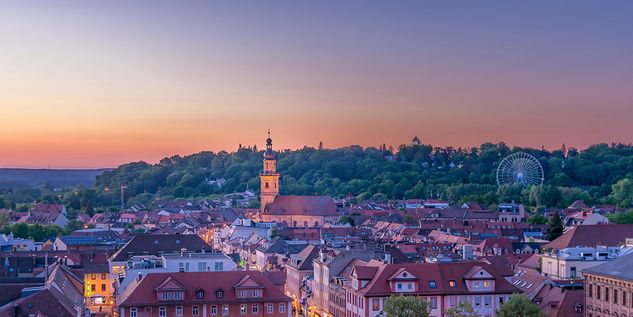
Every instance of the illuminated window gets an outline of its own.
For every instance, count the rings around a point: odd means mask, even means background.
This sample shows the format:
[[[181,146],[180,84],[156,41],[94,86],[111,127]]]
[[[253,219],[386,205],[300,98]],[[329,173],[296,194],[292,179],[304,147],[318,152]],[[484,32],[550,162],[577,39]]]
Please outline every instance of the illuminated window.
[[[91,274],[91,280],[95,280],[96,278],[96,274]]]
[[[227,305],[222,305],[222,315],[229,315],[229,306]]]
[[[454,288],[456,287],[456,282],[453,280],[449,280],[449,287]]]
[[[101,274],[101,279],[104,280],[106,279],[106,274],[104,273]]]
[[[488,288],[490,286],[490,282],[488,281],[484,281],[483,284],[484,287]]]

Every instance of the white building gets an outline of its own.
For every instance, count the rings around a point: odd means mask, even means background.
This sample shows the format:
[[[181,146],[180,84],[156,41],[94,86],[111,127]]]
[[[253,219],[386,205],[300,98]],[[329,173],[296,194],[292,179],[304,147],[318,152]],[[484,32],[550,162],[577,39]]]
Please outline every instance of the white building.
[[[230,271],[237,270],[237,264],[229,257],[221,253],[199,253],[184,252],[180,253],[174,253],[164,254],[160,256],[147,255],[143,256],[135,256],[127,262],[126,274],[124,279],[120,282],[119,293],[123,292],[130,282],[139,276],[143,276],[149,273],[174,272],[192,272],[215,271]]]
[[[559,251],[543,254],[541,258],[542,264],[542,273],[550,279],[576,279],[583,278],[582,272],[584,270],[612,260],[622,255],[630,253],[633,249],[631,246],[619,247],[606,247],[600,246],[595,248],[591,247],[582,247],[566,248]]]

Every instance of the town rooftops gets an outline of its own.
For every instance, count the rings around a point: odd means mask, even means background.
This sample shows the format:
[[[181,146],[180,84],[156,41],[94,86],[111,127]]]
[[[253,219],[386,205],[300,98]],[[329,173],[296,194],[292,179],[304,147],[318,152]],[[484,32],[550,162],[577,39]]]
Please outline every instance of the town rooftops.
[[[207,244],[197,235],[181,235],[177,234],[173,235],[147,234],[149,235],[138,235],[133,238],[113,255],[110,260],[116,262],[125,261],[130,257],[134,255],[157,255],[167,253],[179,252],[183,249],[192,252],[210,251],[213,248]]]
[[[291,215],[314,216],[322,216],[327,217],[338,216],[336,206],[331,197],[325,196],[277,196],[273,202],[267,205],[264,211],[264,214],[271,215]]]

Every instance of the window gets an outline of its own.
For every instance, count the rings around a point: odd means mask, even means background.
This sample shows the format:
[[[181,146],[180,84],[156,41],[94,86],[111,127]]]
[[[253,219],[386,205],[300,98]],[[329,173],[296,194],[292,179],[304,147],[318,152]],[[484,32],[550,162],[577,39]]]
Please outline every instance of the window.
[[[218,289],[217,291],[216,289],[216,298],[218,299],[222,299],[223,297],[224,292],[223,291],[222,289]]]
[[[104,273],[101,274],[101,279],[104,280],[106,279],[106,274]]]
[[[475,307],[480,307],[481,305],[481,297],[479,296],[475,296],[474,299],[475,303]]]
[[[402,290],[402,283],[397,283],[396,286],[397,291],[398,290]]]
[[[137,308],[131,308],[130,311],[130,317],[137,317]]]
[[[571,278],[576,278],[577,276],[577,271],[576,267],[571,267],[570,270],[570,274]]]
[[[269,188],[269,182],[265,182],[265,188]]]
[[[622,291],[622,306],[626,306],[627,304],[627,295],[626,291]]]
[[[259,305],[257,304],[252,304],[252,313],[254,314],[258,314],[259,312]]]
[[[162,306],[164,307],[159,307],[159,317],[166,317],[166,307]]]
[[[92,292],[96,291],[96,284],[92,283],[94,284],[91,284],[91,291],[94,291]]]
[[[407,288],[408,290],[412,290],[413,286],[412,283],[407,283]]]
[[[588,293],[588,297],[591,298],[593,297],[593,284],[589,284]]]
[[[222,305],[222,315],[229,315],[229,306],[227,305]]]
[[[485,296],[484,299],[484,306],[486,307],[490,307],[491,305],[491,300],[492,302],[491,296]]]
[[[484,287],[486,288],[490,287],[490,282],[488,281],[484,281],[483,284]]]
[[[429,281],[429,288],[434,289],[436,289],[437,288],[436,281]]]
[[[212,305],[211,308],[211,315],[217,315],[217,307],[216,305]]]
[[[596,295],[598,300],[602,299],[601,298],[601,287],[599,286],[597,286],[596,291]]]
[[[101,285],[101,291],[104,292],[106,291],[106,285],[107,284],[103,283]]]
[[[223,262],[215,262],[214,265],[214,270],[217,271],[223,271]]]
[[[378,311],[379,309],[379,299],[374,299],[376,298],[372,299],[372,310],[374,311]]]
[[[272,314],[274,311],[273,306],[274,305],[270,303],[268,304],[267,305],[267,313]]]
[[[183,316],[183,307],[181,306],[176,306],[175,309],[175,315],[178,316]]]
[[[279,312],[281,313],[285,313],[286,309],[285,303],[280,303],[279,306]]]
[[[613,303],[616,304],[618,303],[618,293],[617,289],[613,289]]]
[[[199,272],[206,271],[206,262],[199,262],[198,265],[198,270]]]
[[[476,288],[480,288],[481,287],[481,283],[479,281],[475,281],[474,283],[474,287]]]
[[[247,312],[247,304],[241,304],[240,307],[240,314],[245,315]]]
[[[199,306],[192,306],[192,315],[195,316],[199,316]]]
[[[454,288],[456,287],[456,283],[455,280],[449,280],[449,287]]]
[[[91,280],[95,280],[96,278],[96,274],[91,274]]]
[[[437,309],[437,299],[436,297],[432,297],[431,300],[431,309]]]
[[[196,298],[199,299],[204,299],[204,294],[205,296],[204,290],[198,290],[196,293]]]
[[[605,287],[604,300],[607,302],[609,302],[609,288]]]

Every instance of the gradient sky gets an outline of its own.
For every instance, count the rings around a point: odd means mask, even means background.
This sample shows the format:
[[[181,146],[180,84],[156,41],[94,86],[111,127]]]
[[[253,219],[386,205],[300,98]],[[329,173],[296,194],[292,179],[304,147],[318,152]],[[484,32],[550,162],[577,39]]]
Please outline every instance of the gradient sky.
[[[263,146],[266,130],[271,129],[276,148],[297,148],[323,141],[326,147],[407,143],[415,134],[433,145],[472,146],[488,141],[528,146],[558,148],[563,143],[581,148],[596,142],[633,142],[633,1],[187,1],[1,1],[0,12],[0,167],[51,167],[56,168],[109,167],[138,159],[153,162],[167,155],[195,153],[204,150],[235,150],[238,144]]]

